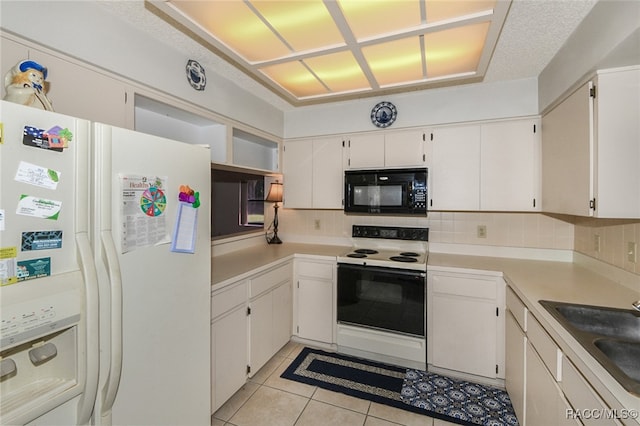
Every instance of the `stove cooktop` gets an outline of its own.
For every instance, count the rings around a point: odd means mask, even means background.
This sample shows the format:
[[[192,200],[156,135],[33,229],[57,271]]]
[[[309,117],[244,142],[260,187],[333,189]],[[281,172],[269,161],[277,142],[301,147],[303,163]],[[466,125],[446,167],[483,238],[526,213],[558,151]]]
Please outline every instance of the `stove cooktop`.
[[[338,262],[365,265],[397,268],[406,269],[417,269],[421,270],[426,269],[427,251],[407,251],[402,249],[390,248],[378,248],[374,249],[366,248],[357,248],[355,247],[338,257]]]
[[[428,256],[428,228],[416,228],[354,225],[352,233],[354,246],[349,251],[338,257],[338,262],[363,265],[418,270],[425,270]]]

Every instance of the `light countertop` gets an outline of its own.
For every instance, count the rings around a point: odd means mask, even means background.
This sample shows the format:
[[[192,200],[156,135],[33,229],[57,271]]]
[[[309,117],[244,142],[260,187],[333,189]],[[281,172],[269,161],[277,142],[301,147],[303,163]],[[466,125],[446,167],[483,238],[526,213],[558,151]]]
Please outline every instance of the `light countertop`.
[[[349,247],[344,246],[321,245],[294,243],[286,243],[274,245],[269,245],[265,243],[251,248],[240,250],[227,254],[213,257],[211,264],[211,282],[213,289],[228,280],[267,266],[275,262],[283,260],[296,254],[301,255],[305,255],[328,256],[335,257],[349,250]]]

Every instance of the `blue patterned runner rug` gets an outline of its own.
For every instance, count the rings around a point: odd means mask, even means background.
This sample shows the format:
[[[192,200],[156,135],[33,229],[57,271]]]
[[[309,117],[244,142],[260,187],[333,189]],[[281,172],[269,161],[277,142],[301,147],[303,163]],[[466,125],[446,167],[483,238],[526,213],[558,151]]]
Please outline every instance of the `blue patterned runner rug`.
[[[298,356],[283,373],[281,377],[383,404],[463,425],[484,425],[489,426],[518,425],[507,391],[501,389],[423,371],[403,368],[348,356],[309,348],[304,348]]]

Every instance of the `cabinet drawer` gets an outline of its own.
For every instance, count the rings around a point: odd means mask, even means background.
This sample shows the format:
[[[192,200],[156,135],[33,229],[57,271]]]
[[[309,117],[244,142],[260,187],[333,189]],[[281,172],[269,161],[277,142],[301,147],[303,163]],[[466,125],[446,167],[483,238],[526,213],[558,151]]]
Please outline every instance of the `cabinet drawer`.
[[[246,281],[236,284],[234,284],[214,294],[211,299],[211,318],[213,319],[237,306],[245,303],[247,299]]]
[[[527,325],[526,320],[528,311],[526,307],[519,298],[513,291],[510,287],[508,287],[506,297],[506,305],[513,315],[515,319],[523,331],[527,332]]]
[[[322,263],[299,261],[297,264],[297,271],[300,276],[302,276],[319,279],[332,280],[334,274],[335,264]]]
[[[290,279],[292,278],[291,263],[287,263],[259,275],[250,280],[250,297],[254,297],[270,289],[278,284]]]
[[[486,277],[454,275],[443,275],[435,273],[431,275],[432,279],[432,287],[434,292],[450,295],[464,296],[492,300],[496,300],[497,296],[497,285],[495,279],[487,279]]]
[[[562,381],[562,353],[556,344],[547,333],[540,324],[533,316],[529,314],[527,320],[527,324],[528,328],[527,332],[527,336],[529,340],[542,359],[547,368],[554,377],[556,381]]]
[[[577,412],[585,411],[603,413],[609,408],[599,397],[591,386],[568,359],[565,356],[562,361],[562,370],[563,374],[561,386],[568,400]],[[581,420],[586,425],[619,425],[620,423],[613,419],[607,419],[603,416],[590,417],[585,415]]]

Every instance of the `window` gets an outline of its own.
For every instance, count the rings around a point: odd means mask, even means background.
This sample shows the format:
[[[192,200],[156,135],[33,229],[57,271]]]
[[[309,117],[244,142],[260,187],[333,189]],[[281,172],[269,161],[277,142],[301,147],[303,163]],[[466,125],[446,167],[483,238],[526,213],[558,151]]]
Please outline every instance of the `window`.
[[[217,238],[262,230],[264,223],[264,176],[247,173],[224,170],[212,170],[212,203],[211,236]]]

